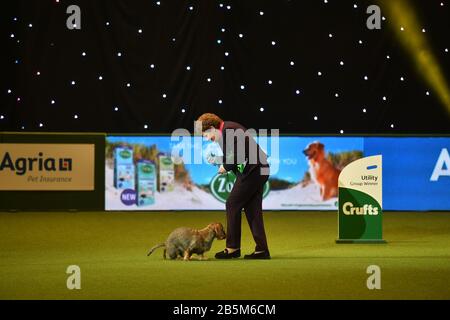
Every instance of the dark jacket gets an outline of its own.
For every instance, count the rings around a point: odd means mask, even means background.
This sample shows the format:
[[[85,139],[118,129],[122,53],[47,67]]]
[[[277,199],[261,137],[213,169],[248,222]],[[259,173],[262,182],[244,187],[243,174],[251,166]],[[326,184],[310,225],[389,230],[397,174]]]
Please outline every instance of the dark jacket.
[[[222,149],[223,153],[223,166],[228,171],[233,171],[238,176],[246,177],[256,169],[260,169],[262,167],[268,167],[267,156],[262,150],[251,135],[251,134],[247,132],[247,129],[238,123],[229,121],[225,121],[223,126],[222,135],[218,142]],[[242,174],[238,169],[238,164],[245,164]],[[232,143],[232,145],[228,147],[227,143]]]

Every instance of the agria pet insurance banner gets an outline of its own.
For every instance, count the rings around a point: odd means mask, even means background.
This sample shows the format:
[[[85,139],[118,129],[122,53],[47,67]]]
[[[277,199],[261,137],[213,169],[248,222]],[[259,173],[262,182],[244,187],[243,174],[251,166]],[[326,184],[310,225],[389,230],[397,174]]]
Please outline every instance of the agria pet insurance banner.
[[[207,163],[208,154],[220,155],[221,151],[218,144],[204,141],[200,137],[183,137],[183,139],[173,139],[169,136],[108,136],[106,143],[106,192],[105,196],[106,210],[224,210],[226,201],[236,178],[233,173],[217,175],[218,167]],[[270,179],[264,187],[264,209],[283,210],[337,210],[337,181],[340,171],[349,163],[363,156],[363,138],[353,137],[280,137],[276,144],[269,138],[258,138],[258,143],[269,156],[268,160],[271,166]]]
[[[29,143],[0,143],[0,190],[5,191],[90,191],[94,190],[94,168],[95,161],[94,156],[95,148],[95,144],[51,144]]]

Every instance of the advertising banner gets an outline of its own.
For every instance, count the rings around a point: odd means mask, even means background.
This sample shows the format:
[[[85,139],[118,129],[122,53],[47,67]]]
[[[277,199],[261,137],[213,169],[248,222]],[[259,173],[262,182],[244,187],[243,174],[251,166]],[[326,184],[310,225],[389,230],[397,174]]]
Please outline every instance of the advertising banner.
[[[201,137],[186,137],[172,138],[168,136],[108,136],[106,143],[106,161],[105,202],[106,210],[223,210],[236,178],[232,172],[222,175],[217,175],[218,167],[207,162],[208,155],[221,155],[221,150],[216,143],[203,141]],[[275,139],[260,137],[257,142],[267,154],[271,169],[271,175],[264,189],[263,208],[277,210],[337,210],[337,181],[340,171],[349,163],[363,156],[363,138],[355,137],[282,137]],[[146,161],[154,167],[156,174],[145,180],[146,190],[153,190],[148,200],[142,201],[141,193],[143,180],[139,175],[139,168],[141,161]],[[120,154],[126,150],[126,161]]]
[[[384,210],[450,210],[450,137],[366,137],[364,141],[364,155],[368,156],[380,154],[383,156],[383,174]]]
[[[94,190],[94,168],[95,158],[94,153],[95,149],[94,144],[48,144],[26,143],[0,143],[0,190],[5,191],[37,191],[46,190],[57,191],[61,190],[86,191],[90,191]]]
[[[260,136],[257,141],[263,150],[267,152],[271,170],[271,174],[265,190],[263,208],[269,210],[338,210],[338,177],[343,168],[353,161],[368,156],[383,155],[383,210],[450,210],[450,137],[316,137],[282,136],[275,139]],[[225,176],[217,175],[218,167],[207,163],[207,155],[220,155],[221,151],[217,144],[204,141],[200,138],[188,137],[174,139],[169,136],[108,136],[106,144],[106,193],[105,197],[107,210],[222,210],[234,183],[235,176],[230,172]],[[137,205],[136,167],[139,160],[151,161],[155,167],[155,182],[156,188],[152,204]],[[116,155],[116,148],[126,148],[130,153],[128,168],[121,180],[133,179],[126,188],[118,186],[117,176],[113,175],[118,165],[124,165]],[[124,189],[128,189],[123,196],[123,202],[121,196]],[[168,166],[161,159],[171,162]],[[133,200],[125,200],[133,196]]]

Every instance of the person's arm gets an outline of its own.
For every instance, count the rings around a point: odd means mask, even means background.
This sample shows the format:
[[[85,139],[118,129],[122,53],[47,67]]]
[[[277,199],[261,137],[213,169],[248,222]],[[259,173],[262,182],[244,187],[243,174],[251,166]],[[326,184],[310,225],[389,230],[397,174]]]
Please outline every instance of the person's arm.
[[[234,155],[234,154],[229,158],[233,157],[233,163],[228,163],[232,161],[228,160],[228,162],[225,154],[224,156],[223,167],[226,171],[234,171],[232,172],[236,173],[237,166],[235,162]]]
[[[236,164],[236,145],[233,141],[233,149],[228,153],[226,152],[228,152],[226,144],[226,134],[224,129],[223,136],[223,140],[222,138],[223,144],[223,157],[222,166],[228,173],[228,171],[232,171],[236,174],[237,165]]]

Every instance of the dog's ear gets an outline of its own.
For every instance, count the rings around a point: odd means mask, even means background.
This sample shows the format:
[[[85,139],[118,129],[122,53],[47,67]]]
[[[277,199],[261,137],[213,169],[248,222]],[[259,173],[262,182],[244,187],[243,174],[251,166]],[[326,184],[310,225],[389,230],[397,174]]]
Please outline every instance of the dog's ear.
[[[324,148],[324,144],[320,142],[318,142],[318,145],[319,149],[323,150]]]

